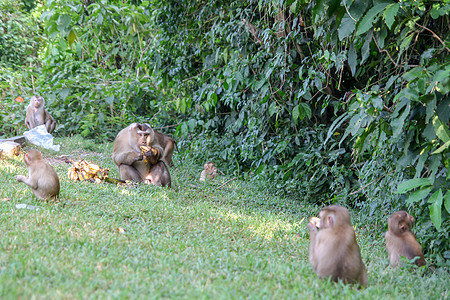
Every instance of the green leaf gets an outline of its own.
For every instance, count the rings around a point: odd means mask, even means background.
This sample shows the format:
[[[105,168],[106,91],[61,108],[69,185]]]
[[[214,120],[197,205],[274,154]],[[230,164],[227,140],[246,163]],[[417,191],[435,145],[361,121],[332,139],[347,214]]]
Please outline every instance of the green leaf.
[[[348,53],[348,62],[353,76],[355,75],[357,63],[357,55],[354,44],[353,42],[350,46]]]
[[[361,54],[362,58],[360,64],[361,65],[364,63],[369,56],[370,54],[370,46],[372,42],[373,34],[373,30],[372,30],[366,35],[365,40],[365,41],[361,49]]]
[[[421,98],[422,103],[425,99],[425,97],[428,101],[426,105],[426,112],[425,123],[429,123],[429,122],[431,118],[434,114],[436,107],[436,94],[434,93],[432,94],[428,94],[422,97]]]
[[[59,93],[61,97],[63,100],[67,98],[67,97],[70,93],[70,88],[64,88],[62,89],[61,89]]]
[[[293,108],[292,113],[292,117],[294,121],[294,122],[298,122],[297,121],[299,117],[299,105],[297,105]]]
[[[389,5],[389,3],[381,3],[376,5],[370,9],[369,10],[363,18],[359,24],[356,33],[356,35],[360,35],[366,32],[371,28],[372,28],[372,24],[376,22],[377,21],[379,17],[379,13],[384,10],[387,5]]]
[[[96,21],[97,25],[102,25],[103,23],[103,15],[101,14],[99,14]]]
[[[402,53],[409,45],[411,41],[413,36],[416,33],[414,33],[409,35],[405,38],[404,38],[400,46],[400,51],[398,52]]]
[[[405,108],[403,112],[400,116],[397,117],[392,119],[391,124],[393,131],[392,137],[395,139],[399,138],[402,132],[405,119],[406,119],[409,114],[410,110],[411,107],[409,103],[405,106]]]
[[[186,110],[186,102],[184,98],[180,98],[180,103],[179,107],[180,111],[184,114]]]
[[[442,206],[443,198],[442,191],[443,190],[439,189],[430,196],[429,202],[431,203],[430,208],[430,217],[433,223],[437,230],[439,230],[441,226],[442,222],[441,218]]]
[[[330,137],[334,134],[335,130],[341,126],[343,122],[345,122],[351,115],[348,113],[346,112],[334,120],[330,127],[328,131],[327,136],[324,142],[324,144],[326,144]]]
[[[385,22],[389,29],[391,29],[392,25],[393,24],[395,20],[395,16],[397,15],[400,5],[399,3],[392,3],[394,4],[389,4],[383,14],[383,16],[385,20]]]
[[[411,193],[406,201],[406,204],[410,205],[419,201],[420,201],[426,197],[430,193],[433,188],[434,187],[424,187],[420,189]]]
[[[236,71],[235,75],[234,73],[236,79],[241,83],[242,83],[244,79],[243,80],[243,76],[241,72],[237,71]]]
[[[277,102],[272,102],[269,107],[269,117],[270,117],[275,113],[278,111],[278,107],[276,103]]]
[[[299,9],[297,8],[301,7],[298,2],[300,1],[297,0],[295,1],[294,1],[290,7],[290,10],[292,14],[297,14],[299,11]]]
[[[448,189],[446,193],[445,192],[444,201],[444,205],[448,213],[450,214],[450,192]]]
[[[106,99],[105,99],[108,104],[111,105],[114,103],[115,96],[114,95],[112,96],[106,97]]]
[[[74,42],[76,38],[76,35],[74,31],[72,29],[69,34],[68,41],[69,43],[69,47],[72,47],[72,45]]]
[[[355,29],[355,22],[347,13],[342,19],[338,30],[339,36],[339,40],[343,41],[342,40],[353,33]]]
[[[265,84],[266,80],[264,79],[262,79],[258,81],[255,83],[255,90],[258,90]]]
[[[441,153],[449,148],[450,144],[450,140],[448,141],[443,145],[436,150],[431,153],[431,154],[435,155],[433,154],[437,154]]]
[[[419,153],[421,153],[418,161],[416,165],[416,167],[415,178],[420,178],[424,165],[429,155],[428,147],[426,147]]]
[[[450,139],[450,133],[447,127],[447,125],[442,122],[438,117],[439,116],[434,116],[432,121],[435,132],[438,137],[445,143],[447,143]]]
[[[371,123],[373,124],[370,124],[356,140],[354,146],[354,148],[359,152],[357,153],[362,153],[364,150],[365,142],[367,138],[376,128],[376,124],[375,123]]]
[[[304,119],[306,116],[309,120],[311,118],[312,114],[311,108],[310,108],[309,104],[302,102],[299,105],[299,113],[301,107],[301,114],[300,112],[301,118],[302,119]]]
[[[428,178],[415,178],[403,182],[398,185],[397,189],[397,193],[398,193],[402,194],[407,192],[420,186],[428,186],[432,184]]]

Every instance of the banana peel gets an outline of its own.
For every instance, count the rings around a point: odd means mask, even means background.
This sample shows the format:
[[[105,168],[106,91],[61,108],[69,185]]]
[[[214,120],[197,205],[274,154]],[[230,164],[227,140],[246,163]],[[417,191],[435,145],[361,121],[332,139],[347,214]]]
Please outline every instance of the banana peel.
[[[150,162],[149,161],[149,159],[151,159],[150,163],[152,164],[156,164],[159,158],[159,154],[158,150],[152,147],[146,146],[140,146],[140,149],[142,153],[144,158],[143,161],[146,163]],[[150,158],[146,156],[146,152],[149,152],[147,151],[151,151],[153,157],[150,157]]]
[[[145,154],[147,151],[151,150],[151,147],[147,146],[140,146],[140,149],[143,155],[144,159],[143,161],[146,163],[148,162],[148,159]]]
[[[83,160],[76,161],[68,160],[72,165],[68,170],[68,178],[73,181],[92,181],[98,183],[102,181],[111,182],[117,182],[117,180],[109,178],[108,175],[109,169],[101,167],[93,163],[87,162],[89,161]]]

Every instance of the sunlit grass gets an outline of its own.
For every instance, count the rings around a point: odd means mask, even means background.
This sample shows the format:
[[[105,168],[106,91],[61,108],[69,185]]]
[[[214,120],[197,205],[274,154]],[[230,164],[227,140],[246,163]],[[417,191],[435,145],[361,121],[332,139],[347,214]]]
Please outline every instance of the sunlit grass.
[[[67,170],[70,166],[57,157],[82,158],[108,168],[112,177],[118,177],[117,169],[110,157],[112,144],[98,144],[76,137],[55,140],[62,145],[59,153],[44,150],[44,157],[51,162],[61,179],[61,199],[57,202],[40,201],[32,197],[31,191],[24,185],[16,182],[14,175],[27,173],[21,157],[0,161],[0,298],[8,298],[187,298],[252,299],[373,298],[396,298],[440,299],[448,298],[449,274],[442,270],[422,274],[401,269],[393,270],[388,267],[382,228],[373,225],[363,212],[352,211],[358,240],[369,275],[369,287],[362,290],[318,279],[308,261],[309,238],[306,228],[307,217],[317,213],[319,207],[293,199],[282,199],[274,196],[268,191],[258,189],[258,183],[235,180],[220,188],[229,178],[220,177],[211,182],[201,183],[197,180],[202,166],[195,166],[175,154],[176,169],[171,169],[173,188],[169,189],[142,185],[133,188],[108,184],[96,184],[85,182],[72,182],[67,179]],[[39,210],[17,209],[15,205],[23,203],[37,207]]]

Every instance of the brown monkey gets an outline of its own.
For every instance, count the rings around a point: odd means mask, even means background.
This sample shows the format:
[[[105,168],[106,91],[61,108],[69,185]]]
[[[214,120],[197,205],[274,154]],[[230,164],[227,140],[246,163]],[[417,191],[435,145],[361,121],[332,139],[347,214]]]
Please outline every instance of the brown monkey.
[[[115,138],[112,157],[119,169],[119,175],[122,180],[128,180],[156,185],[171,186],[171,181],[170,174],[164,162],[160,160],[163,149],[157,144],[150,144],[148,137],[150,134],[146,127],[138,123],[134,123],[121,130]]]
[[[405,211],[398,211],[391,215],[388,220],[388,230],[385,234],[387,252],[391,267],[395,268],[400,265],[400,257],[402,256],[410,260],[419,257],[413,262],[418,266],[422,266],[426,265],[421,245],[418,243],[414,234],[411,230],[412,225],[415,219]]]
[[[204,170],[201,172],[200,181],[204,181],[207,179],[205,178],[212,179],[216,176],[218,171],[217,170],[214,163],[212,162],[207,162],[204,166]]]
[[[51,133],[55,130],[56,122],[50,114],[44,107],[45,101],[42,96],[32,96],[30,102],[30,103],[26,111],[26,118],[25,123],[28,129],[36,128],[34,127],[45,124],[47,132]]]
[[[319,214],[320,220],[320,225],[317,218],[312,218],[307,226],[310,233],[310,261],[314,270],[320,278],[325,278],[330,277],[334,281],[342,280],[345,283],[357,283],[362,286],[367,286],[367,275],[365,266],[361,258],[360,249],[356,241],[355,233],[350,221],[350,215],[347,209],[341,206],[333,205],[322,209]]]
[[[29,186],[36,197],[43,200],[46,199],[54,199],[59,196],[60,188],[60,183],[57,174],[51,166],[46,162],[42,158],[42,154],[37,150],[31,148],[24,156],[24,161],[27,166],[29,173],[27,177],[20,175],[16,175],[17,182],[22,182]]]
[[[148,137],[148,144],[153,146],[158,145],[164,150],[161,154],[161,158],[167,165],[172,167],[173,163],[172,158],[175,147],[175,140],[170,137],[162,133],[155,130],[148,124],[144,123],[142,126],[144,130],[148,132],[147,139]]]

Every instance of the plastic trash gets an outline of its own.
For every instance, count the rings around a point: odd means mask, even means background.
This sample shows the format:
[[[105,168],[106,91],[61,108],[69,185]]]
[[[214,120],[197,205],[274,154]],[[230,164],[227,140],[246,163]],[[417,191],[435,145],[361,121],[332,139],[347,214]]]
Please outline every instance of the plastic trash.
[[[46,149],[50,149],[55,151],[59,151],[60,149],[60,145],[54,145],[53,142],[53,136],[49,133],[47,131],[45,125],[40,125],[28,131],[25,131],[24,134],[25,138],[31,143],[38,146],[42,147]]]
[[[24,204],[16,204],[16,208],[19,209],[37,210],[41,209],[40,208],[35,206]]]

